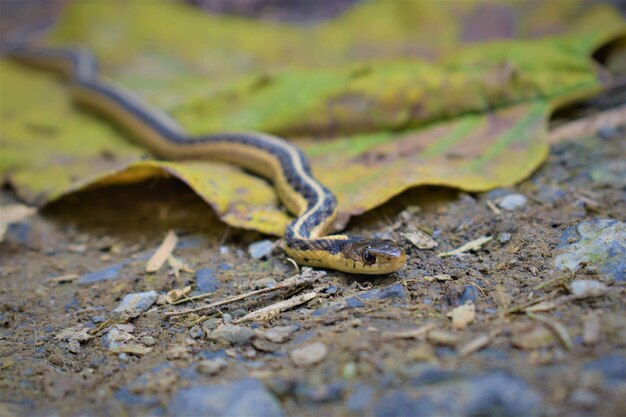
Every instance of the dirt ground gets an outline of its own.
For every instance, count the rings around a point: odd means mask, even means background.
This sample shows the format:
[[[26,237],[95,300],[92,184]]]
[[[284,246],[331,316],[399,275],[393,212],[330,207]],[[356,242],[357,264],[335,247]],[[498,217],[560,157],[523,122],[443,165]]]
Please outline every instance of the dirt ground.
[[[330,271],[312,285],[317,297],[274,317],[231,324],[249,312],[311,290],[294,288],[252,297],[203,313],[166,318],[165,312],[197,307],[258,288],[273,287],[297,272],[278,249],[264,259],[252,259],[248,246],[265,238],[259,234],[226,228],[200,199],[180,183],[168,180],[75,195],[10,228],[0,247],[0,415],[170,415],[207,413],[257,415],[404,415],[408,414],[617,415],[626,408],[626,333],[623,265],[606,273],[602,263],[584,262],[576,273],[558,270],[554,263],[564,244],[576,242],[568,235],[571,227],[593,219],[625,220],[626,193],[623,184],[626,130],[606,129],[598,135],[555,144],[547,161],[531,178],[513,188],[475,195],[437,188],[422,188],[403,194],[385,206],[350,223],[350,232],[388,237],[401,241],[411,258],[404,270],[384,278],[356,277]],[[161,295],[145,312],[121,325],[108,327],[93,336],[86,331],[98,329],[127,294],[154,291]],[[173,255],[195,272],[175,272],[166,265],[155,273],[145,273],[146,261],[171,228],[180,238]],[[211,292],[210,298],[176,306],[162,304],[168,291],[189,286]],[[602,285],[602,292],[579,299],[570,296],[574,280],[592,280]],[[417,230],[427,231],[439,245],[435,249],[419,250],[405,238]],[[494,237],[477,250],[457,256],[435,256],[483,236]],[[453,322],[447,314],[461,306],[475,305],[473,320]],[[523,203],[509,210],[499,208],[508,194],[525,196]],[[228,399],[217,410],[201,402],[213,395]],[[524,308],[543,300],[556,303],[529,313]],[[78,335],[63,336],[62,331],[78,326]],[[10,190],[3,190],[3,202],[13,198]],[[55,282],[54,277],[67,277],[67,282]]]

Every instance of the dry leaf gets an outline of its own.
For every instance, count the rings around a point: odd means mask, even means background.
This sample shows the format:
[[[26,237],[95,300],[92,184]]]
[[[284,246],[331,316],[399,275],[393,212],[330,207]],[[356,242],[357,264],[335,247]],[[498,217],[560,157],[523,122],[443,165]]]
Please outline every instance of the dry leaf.
[[[458,330],[464,329],[469,324],[474,321],[475,317],[475,307],[473,303],[469,302],[465,304],[457,307],[452,310],[447,316],[452,318],[452,325],[453,329]]]

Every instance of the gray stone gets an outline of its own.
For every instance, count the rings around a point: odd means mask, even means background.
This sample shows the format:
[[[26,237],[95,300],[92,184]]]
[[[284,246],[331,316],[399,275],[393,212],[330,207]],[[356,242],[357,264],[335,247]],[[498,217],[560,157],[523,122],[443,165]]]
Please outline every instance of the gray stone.
[[[278,326],[271,328],[264,332],[263,336],[268,340],[275,343],[284,343],[293,337],[293,333],[299,329],[299,325],[289,325],[287,326]]]
[[[494,374],[483,377],[475,378],[467,381],[468,394],[467,402],[463,407],[465,415],[478,416],[488,415],[492,416],[496,415],[528,417],[541,415],[542,407],[542,399],[538,392],[533,389],[525,382],[511,375],[499,374]]]
[[[223,358],[219,357],[215,359],[208,359],[198,362],[196,367],[199,373],[210,376],[215,375],[227,366],[228,362]]]
[[[118,307],[113,310],[112,314],[130,318],[134,318],[140,315],[146,311],[156,302],[158,295],[154,290],[150,291],[138,293],[128,294],[124,297]]]
[[[498,234],[497,238],[498,242],[502,243],[503,244],[507,243],[511,240],[512,236],[511,233],[505,232]]]
[[[267,278],[262,278],[253,282],[252,286],[254,290],[266,288],[272,288],[276,286],[277,284],[276,280],[270,277],[265,277]]]
[[[214,270],[210,268],[203,268],[196,271],[195,278],[197,291],[201,293],[208,293],[215,292],[219,287],[221,283],[215,275]]]
[[[201,327],[196,325],[189,329],[189,334],[192,339],[196,339],[200,338],[204,336],[204,332]]]
[[[350,394],[346,400],[345,404],[347,409],[352,412],[360,412],[367,408],[372,401],[375,390],[371,386],[361,383],[354,386]]]
[[[216,329],[222,322],[222,320],[217,318],[210,318],[208,319],[202,323],[202,327],[203,331],[207,334],[211,333],[211,331]]]
[[[374,406],[375,416],[404,416],[411,415],[428,416],[451,415],[478,416],[509,416],[532,417],[541,415],[542,399],[538,393],[523,381],[513,376],[502,374],[493,374],[485,376],[472,378],[456,382],[440,384],[432,387],[425,391],[417,389],[411,390],[397,390],[384,395]]]
[[[609,287],[601,282],[596,281],[592,280],[574,280],[570,285],[573,295],[581,298],[590,297],[597,297],[608,293]]]
[[[468,302],[476,303],[476,301],[479,297],[479,292],[475,285],[468,285],[463,288],[463,290],[461,294],[457,301],[457,305],[462,305]]]
[[[305,401],[313,403],[325,403],[340,400],[345,389],[345,384],[341,381],[332,383],[314,386],[305,383],[301,383],[296,386],[295,394],[299,401]]]
[[[272,253],[274,245],[272,241],[268,240],[262,240],[249,245],[248,250],[249,253],[252,258],[257,259],[268,258],[271,253]]]
[[[395,284],[393,285],[379,289],[373,289],[362,293],[358,295],[358,298],[365,300],[383,299],[392,298],[406,298],[406,292],[404,286],[401,284]]]
[[[597,267],[600,272],[610,276],[616,281],[626,281],[626,224],[612,219],[594,219],[566,229],[561,237],[558,247],[559,252],[554,261],[556,268],[563,270],[568,269],[576,272],[583,264]]]
[[[279,402],[264,386],[258,379],[243,379],[224,385],[202,385],[181,389],[174,396],[168,407],[168,414],[172,416],[194,416],[198,417],[211,416],[227,416],[268,417],[284,415]]]
[[[310,366],[318,363],[324,360],[328,354],[328,349],[322,342],[316,342],[293,349],[289,354],[293,363],[298,366]]]
[[[120,272],[126,265],[130,263],[130,259],[126,261],[122,262],[103,269],[91,272],[84,275],[79,278],[77,282],[80,284],[89,284],[97,282],[102,281],[112,280],[118,278]]]
[[[617,384],[626,382],[626,356],[615,354],[611,354],[591,362],[587,363],[584,367],[585,370],[590,370],[600,372],[608,384]]]
[[[498,203],[498,207],[508,211],[512,211],[524,207],[527,203],[527,199],[524,195],[518,194],[510,194],[503,197]]]
[[[626,160],[622,159],[610,161],[598,165],[591,169],[590,173],[591,179],[593,182],[599,185],[608,186],[619,188],[626,187]]]
[[[252,338],[256,335],[255,331],[249,328],[241,326],[235,325],[230,325],[226,324],[220,326],[211,333],[211,337],[223,340],[233,344],[245,344],[250,342]]]
[[[560,188],[552,186],[543,185],[539,185],[539,189],[536,197],[540,201],[544,203],[553,203],[562,199],[566,196],[566,192]]]

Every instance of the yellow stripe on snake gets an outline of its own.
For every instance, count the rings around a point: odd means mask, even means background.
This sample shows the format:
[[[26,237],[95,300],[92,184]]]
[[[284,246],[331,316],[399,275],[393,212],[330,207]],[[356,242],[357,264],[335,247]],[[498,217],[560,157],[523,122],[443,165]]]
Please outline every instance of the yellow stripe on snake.
[[[26,64],[60,72],[70,80],[72,97],[78,102],[109,116],[132,134],[142,144],[159,157],[172,160],[207,159],[224,161],[238,165],[272,181],[280,199],[289,211],[298,216],[286,229],[285,237],[285,253],[299,264],[360,274],[386,274],[400,269],[406,262],[405,252],[393,241],[350,236],[342,234],[327,235],[337,214],[336,197],[313,177],[308,161],[297,147],[277,137],[259,133],[222,133],[193,137],[187,135],[175,121],[162,112],[148,105],[140,98],[126,90],[103,79],[98,74],[96,60],[90,53],[81,49],[49,49],[18,45],[9,50],[12,57]]]

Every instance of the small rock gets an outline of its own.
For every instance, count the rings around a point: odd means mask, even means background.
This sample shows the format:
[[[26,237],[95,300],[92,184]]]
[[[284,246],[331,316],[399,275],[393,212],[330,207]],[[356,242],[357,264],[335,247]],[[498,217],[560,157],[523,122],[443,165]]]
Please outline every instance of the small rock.
[[[112,311],[112,315],[128,318],[133,318],[137,317],[149,309],[154,304],[157,299],[158,295],[154,290],[150,291],[138,293],[128,294],[124,297],[118,307]]]
[[[355,297],[351,297],[345,300],[345,308],[361,308],[365,306],[365,305],[359,298]]]
[[[79,352],[80,350],[80,344],[76,339],[72,339],[68,341],[67,349],[68,351],[75,354]]]
[[[141,339],[141,341],[144,345],[149,346],[154,346],[156,343],[156,341],[154,337],[150,336],[143,336]]]
[[[324,290],[324,293],[329,295],[333,295],[337,294],[338,290],[338,287],[334,285],[332,285],[330,286]]]
[[[88,273],[82,276],[77,280],[78,284],[89,284],[97,282],[111,280],[116,279],[121,271],[131,260],[128,260],[100,270]]]
[[[610,354],[594,361],[587,363],[584,367],[585,370],[591,370],[600,372],[609,384],[623,384],[626,380],[626,356],[615,354]]]
[[[215,330],[222,322],[222,320],[217,318],[212,318],[205,320],[202,324],[202,328],[205,333],[206,334],[210,334],[212,330]]]
[[[479,292],[475,285],[468,285],[463,288],[463,290],[461,294],[457,301],[457,305],[462,305],[470,302],[475,304],[475,303],[479,296]]]
[[[383,299],[392,298],[406,298],[406,292],[404,286],[401,284],[395,284],[393,285],[379,289],[373,289],[362,293],[358,295],[358,298],[365,300]]]
[[[512,211],[524,207],[527,203],[527,199],[524,195],[518,194],[510,194],[503,197],[498,203],[498,207],[508,211]]]
[[[542,412],[542,399],[538,392],[531,387],[525,382],[513,376],[504,374],[493,374],[482,377],[474,378],[467,381],[467,402],[463,408],[463,415],[477,416],[500,415],[527,417],[540,416]]]
[[[203,375],[212,376],[216,374],[226,367],[228,364],[226,360],[222,358],[218,358],[210,360],[203,360],[199,362],[196,367],[197,371]]]
[[[269,240],[263,240],[250,244],[248,248],[248,252],[253,259],[257,259],[268,258],[272,252],[274,247],[274,243]]]
[[[256,290],[266,288],[272,288],[276,286],[277,284],[276,280],[270,277],[265,277],[267,278],[262,278],[253,282],[252,285],[252,289]]]
[[[585,389],[580,388],[573,391],[570,396],[570,401],[575,404],[582,407],[591,408],[597,405],[599,400],[597,395],[593,392]]]
[[[562,270],[568,269],[575,272],[583,265],[589,265],[597,267],[602,273],[612,276],[615,281],[626,281],[626,224],[612,219],[594,219],[566,229],[562,235],[558,246],[559,252],[555,259],[556,268]]]
[[[512,236],[511,233],[505,232],[498,234],[497,239],[498,242],[503,244],[507,243],[511,240]]]
[[[220,282],[216,276],[213,269],[209,268],[202,268],[197,271],[195,275],[196,288],[198,292],[203,293],[211,293],[216,291],[220,287]]]
[[[200,338],[204,336],[204,332],[200,326],[193,326],[189,331],[190,337],[194,339],[196,339]]]
[[[319,363],[325,359],[328,353],[327,347],[322,343],[317,342],[294,349],[290,353],[290,357],[293,362],[296,366],[308,366],[313,365]]]
[[[539,190],[536,197],[540,201],[544,203],[553,203],[562,199],[566,196],[566,192],[560,188],[551,186],[539,185]]]
[[[345,384],[341,382],[336,382],[328,384],[323,384],[314,386],[307,383],[301,383],[296,386],[295,394],[299,401],[306,401],[317,404],[331,402],[339,400],[342,396],[345,389]]]
[[[174,396],[168,407],[168,414],[174,416],[194,416],[199,417],[220,415],[225,416],[270,417],[282,417],[284,414],[278,401],[264,386],[258,379],[243,379],[224,385],[202,385],[181,389]]]
[[[268,341],[276,343],[284,343],[291,339],[293,335],[293,333],[299,329],[299,326],[295,325],[290,325],[286,326],[277,326],[269,329],[262,334]]]
[[[104,347],[111,350],[115,350],[121,348],[125,343],[134,339],[134,336],[124,329],[116,325],[111,327],[108,331],[102,338],[102,342]]]
[[[598,297],[604,295],[609,291],[609,287],[602,283],[597,281],[591,280],[576,280],[571,283],[570,287],[573,295],[579,298],[589,298]]]
[[[626,186],[626,161],[623,159],[616,160],[605,162],[594,167],[590,172],[591,181],[599,185],[613,187],[618,189]]]
[[[56,340],[75,340],[80,342],[89,340],[95,337],[88,333],[90,329],[86,327],[82,324],[78,324],[78,325],[65,329],[59,332],[55,337]]]
[[[355,385],[350,394],[346,400],[345,404],[348,410],[355,413],[358,412],[362,412],[372,402],[375,391],[371,386],[361,383]]]
[[[239,308],[230,312],[230,314],[233,319],[237,319],[242,317],[246,315],[249,312],[244,308]]]
[[[252,338],[256,335],[255,331],[249,328],[241,326],[224,324],[220,326],[211,333],[212,337],[226,341],[230,343],[239,345],[249,343]]]

